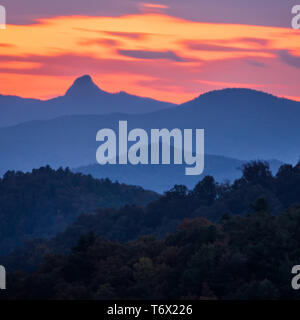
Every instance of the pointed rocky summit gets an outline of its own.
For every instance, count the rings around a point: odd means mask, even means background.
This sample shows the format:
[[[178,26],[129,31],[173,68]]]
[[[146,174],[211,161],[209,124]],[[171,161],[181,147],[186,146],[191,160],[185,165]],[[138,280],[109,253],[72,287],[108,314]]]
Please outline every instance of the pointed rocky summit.
[[[67,91],[65,95],[66,97],[77,98],[85,98],[90,97],[88,98],[94,97],[100,94],[105,94],[105,92],[100,89],[93,81],[90,75],[85,75],[81,77],[80,77],[75,80],[73,84]]]

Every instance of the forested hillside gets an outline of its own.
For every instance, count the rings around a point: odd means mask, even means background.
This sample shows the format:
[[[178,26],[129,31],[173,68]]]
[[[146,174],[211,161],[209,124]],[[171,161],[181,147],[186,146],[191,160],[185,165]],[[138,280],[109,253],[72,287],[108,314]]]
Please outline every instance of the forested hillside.
[[[34,271],[45,254],[68,253],[76,244],[79,240],[81,235],[93,232],[96,237],[103,237],[109,240],[124,243],[135,240],[142,236],[153,236],[158,239],[162,239],[168,234],[176,231],[184,219],[204,218],[214,223],[219,223],[225,218],[233,216],[246,216],[260,210],[268,211],[271,216],[277,216],[290,208],[300,204],[300,165],[283,165],[274,177],[271,172],[267,163],[259,162],[255,162],[244,165],[243,170],[243,175],[231,185],[216,183],[213,177],[208,176],[199,182],[194,189],[190,190],[180,184],[176,186],[161,197],[143,207],[133,204],[124,206],[120,208],[100,208],[88,213],[82,214],[64,231],[49,240],[38,240],[28,241],[24,248],[20,248],[0,262],[5,265],[11,270],[20,270]]]
[[[81,214],[100,208],[114,207],[117,208],[127,204],[144,205],[158,198],[158,195],[150,191],[146,191],[141,188],[114,183],[107,179],[103,180],[98,180],[91,177],[73,173],[68,169],[63,169],[53,170],[49,167],[43,167],[30,173],[14,172],[7,172],[0,181],[0,255],[7,253],[17,245],[22,244],[24,240],[35,238],[45,238],[53,236],[62,231],[68,226]]]
[[[289,165],[282,165],[276,175],[272,175],[268,164],[263,162],[253,162],[244,165],[242,177],[231,184],[218,184],[211,175],[204,178],[191,190],[182,185],[176,185],[169,191],[165,192],[164,196],[144,207],[140,207],[133,205],[128,205],[119,209],[97,209],[93,213],[81,215],[66,231],[55,238],[55,247],[60,247],[68,248],[76,243],[80,234],[85,234],[92,230],[96,234],[110,239],[124,242],[136,239],[141,235],[152,235],[161,238],[170,232],[174,232],[183,219],[190,218],[204,217],[213,222],[219,222],[224,215],[246,215],[255,211],[254,205],[258,199],[265,199],[271,214],[277,215],[292,206],[300,203],[300,164],[295,166]]]
[[[224,216],[220,224],[214,224],[203,218],[182,221],[178,231],[160,240],[150,237],[142,237],[133,242],[123,244],[109,241],[101,237],[95,237],[93,233],[82,236],[69,254],[61,255],[49,255],[34,274],[27,274],[23,272],[11,273],[8,277],[9,287],[5,294],[1,293],[0,298],[9,299],[196,299],[300,299],[299,292],[291,288],[291,270],[293,265],[299,264],[300,254],[299,246],[300,208],[296,207],[278,216],[272,216],[268,210],[265,201],[259,199],[253,214],[245,216]]]

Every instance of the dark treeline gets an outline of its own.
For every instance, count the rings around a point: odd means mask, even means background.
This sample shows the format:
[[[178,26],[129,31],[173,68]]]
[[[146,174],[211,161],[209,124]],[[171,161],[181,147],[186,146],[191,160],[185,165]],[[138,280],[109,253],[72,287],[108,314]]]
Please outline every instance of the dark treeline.
[[[145,206],[126,205],[118,209],[104,208],[79,216],[73,224],[50,240],[34,240],[27,243],[1,262],[8,268],[10,288],[3,297],[10,299],[26,298],[63,299],[159,299],[163,298],[182,299],[297,299],[299,295],[291,289],[291,269],[293,265],[300,264],[300,165],[283,165],[274,177],[270,171],[268,164],[263,162],[253,162],[243,166],[242,177],[231,184],[217,184],[210,175],[200,181],[193,190],[189,190],[184,186],[178,185],[158,199],[151,202]]]
[[[0,181],[0,255],[7,253],[18,245],[22,244],[24,240],[40,237],[51,237],[62,231],[73,222],[80,214],[91,211],[100,207],[120,207],[126,204],[136,204],[143,205],[158,198],[158,195],[150,191],[146,191],[140,188],[117,183],[112,183],[109,179],[100,180],[80,174],[74,174],[68,169],[63,169],[53,170],[49,166],[27,173],[8,171]]]
[[[246,216],[224,216],[220,224],[214,224],[203,218],[183,221],[177,231],[160,240],[147,236],[141,237],[137,240],[124,244],[107,240],[91,233],[81,237],[76,246],[67,254],[48,255],[33,275],[20,272],[11,273],[8,278],[9,288],[1,297],[5,299],[299,299],[299,293],[291,288],[291,270],[293,265],[299,264],[300,250],[300,208],[296,207],[283,214],[276,216],[271,215],[264,200],[258,200],[255,206],[255,212]]]
[[[143,235],[152,235],[158,238],[164,237],[167,233],[176,231],[179,224],[186,218],[192,219],[198,217],[203,217],[213,222],[220,222],[223,215],[245,215],[255,211],[253,204],[260,198],[266,199],[271,214],[276,215],[300,202],[300,164],[295,166],[283,165],[279,170],[276,176],[273,176],[267,163],[261,162],[252,162],[244,166],[242,177],[231,184],[217,184],[212,176],[207,176],[197,184],[193,190],[188,190],[184,185],[177,185],[157,200],[150,203],[144,207],[133,205],[127,205],[119,209],[98,209],[91,213],[82,215],[65,231],[54,238],[51,245],[59,250],[64,251],[75,245],[81,234],[85,234],[91,231],[110,240],[116,240],[122,242],[132,241]]]

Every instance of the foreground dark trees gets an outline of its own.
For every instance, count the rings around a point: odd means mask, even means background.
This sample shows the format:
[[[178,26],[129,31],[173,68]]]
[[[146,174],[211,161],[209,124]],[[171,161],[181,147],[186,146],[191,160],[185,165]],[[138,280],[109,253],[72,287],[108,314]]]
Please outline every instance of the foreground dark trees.
[[[81,215],[66,231],[49,240],[38,240],[32,241],[6,258],[6,264],[9,268],[8,289],[5,294],[1,293],[2,299],[300,299],[300,294],[291,288],[292,266],[300,264],[300,166],[283,165],[275,177],[270,172],[267,163],[255,162],[244,167],[242,178],[231,184],[217,184],[212,177],[205,177],[192,191],[183,186],[176,186],[159,199],[152,202],[145,206],[128,205],[118,209],[99,209],[90,214]]]
[[[146,191],[141,188],[117,183],[112,183],[109,179],[102,180],[98,180],[91,177],[73,173],[68,169],[62,169],[54,170],[47,166],[27,173],[8,171],[0,181],[0,255],[4,255],[26,240],[40,237],[43,238],[51,237],[62,231],[73,222],[82,213],[91,211],[100,207],[118,207],[128,204],[133,204],[144,205],[158,198],[158,195],[150,191]]]
[[[160,240],[150,237],[142,237],[133,242],[123,244],[116,242],[111,242],[92,233],[82,236],[70,253],[63,255],[48,255],[35,273],[29,274],[18,272],[9,275],[8,281],[9,287],[4,298],[9,299],[299,299],[299,293],[291,288],[291,272],[292,266],[300,263],[300,208],[296,207],[283,214],[275,217],[264,209],[245,217],[225,217],[220,224],[214,224],[203,218],[183,221],[177,232],[171,234]]]

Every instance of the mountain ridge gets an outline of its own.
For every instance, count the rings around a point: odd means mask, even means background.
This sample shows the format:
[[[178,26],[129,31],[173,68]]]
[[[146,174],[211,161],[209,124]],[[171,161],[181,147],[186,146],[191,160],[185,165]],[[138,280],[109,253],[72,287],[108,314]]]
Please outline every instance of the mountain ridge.
[[[205,176],[213,176],[216,181],[220,183],[224,183],[224,181],[232,182],[236,179],[240,178],[242,174],[242,167],[249,161],[245,161],[217,155],[211,155],[205,154],[205,168],[203,174],[200,176],[186,176],[184,173],[186,164],[178,165],[136,165],[114,165],[102,166],[97,163],[72,169],[73,172],[77,173],[81,173],[85,175],[90,175],[97,179],[109,178],[110,180],[131,185],[137,185],[147,190],[152,190],[156,192],[161,193],[171,189],[175,185],[184,185],[191,189]],[[275,159],[270,159],[265,161],[269,163],[271,171],[275,174],[283,163]]]
[[[86,98],[91,95],[102,94],[108,94],[108,93],[99,88],[93,81],[90,75],[83,75],[75,80],[71,86],[66,92],[64,96],[65,97]]]
[[[165,128],[171,130],[175,128],[183,129],[205,129],[205,154],[213,154],[246,161],[257,159],[277,159],[284,162],[291,163],[298,161],[300,153],[300,130],[298,122],[300,115],[300,102],[279,98],[249,89],[232,89],[211,93],[205,96],[182,105],[144,114],[113,113],[102,115],[66,115],[49,120],[43,120],[28,122],[13,126],[0,128],[0,147],[3,151],[0,166],[1,175],[8,170],[28,170],[49,164],[55,168],[68,166],[74,168],[81,166],[87,166],[95,162],[96,151],[99,145],[96,141],[96,135],[99,130],[105,128],[110,128],[117,132],[119,120],[128,120],[128,129],[141,128],[148,132],[152,129],[156,128],[160,129]],[[252,99],[246,99],[250,95]]]
[[[92,114],[99,115],[120,112],[132,114],[141,114],[165,109],[177,106],[171,103],[160,101],[154,99],[132,95],[124,92],[112,93],[107,92],[99,88],[93,81],[90,75],[85,75],[78,77],[66,91],[64,95],[55,97],[47,100],[43,100],[6,95],[0,95],[0,127],[12,126],[17,124],[34,120],[50,120],[61,116],[70,115],[88,115]]]
[[[74,80],[71,86],[66,90],[64,95],[45,100],[30,98],[25,98],[13,95],[6,95],[0,94],[0,127],[6,127],[34,120],[50,120],[58,117],[71,115],[103,115],[112,113],[135,114],[144,114],[163,111],[171,108],[178,109],[175,107],[189,107],[194,104],[199,104],[200,106],[204,103],[211,102],[211,100],[221,100],[234,95],[237,102],[240,98],[254,100],[258,98],[265,100],[280,100],[298,104],[299,102],[289,99],[281,97],[262,91],[246,88],[227,88],[209,91],[199,95],[193,99],[180,104],[174,104],[145,97],[130,94],[126,92],[122,91],[114,93],[106,92],[97,86],[90,75],[82,75]]]

